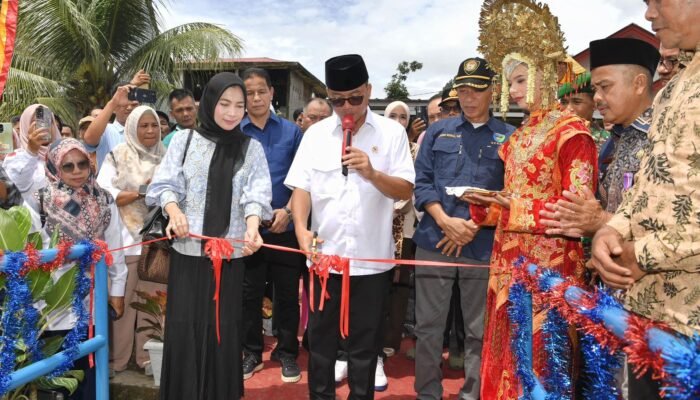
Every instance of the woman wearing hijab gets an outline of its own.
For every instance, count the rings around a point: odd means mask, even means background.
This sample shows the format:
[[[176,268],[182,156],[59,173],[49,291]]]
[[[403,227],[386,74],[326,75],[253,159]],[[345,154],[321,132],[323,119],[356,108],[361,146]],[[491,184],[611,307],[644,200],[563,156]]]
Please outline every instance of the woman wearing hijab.
[[[146,198],[147,204],[160,205],[169,217],[168,234],[175,237],[170,257],[163,366],[160,390],[161,399],[240,399],[243,395],[242,353],[240,336],[242,291],[244,268],[242,257],[256,252],[263,242],[258,232],[260,220],[271,218],[272,211],[270,205],[272,193],[269,171],[262,146],[242,133],[239,126],[245,111],[245,85],[236,74],[225,72],[214,76],[203,90],[198,113],[199,126],[193,131],[180,131],[175,134],[160,167],[154,176]],[[233,244],[236,248],[230,260],[224,260],[218,294],[219,314],[214,300],[216,283],[210,260],[206,258],[202,250],[204,244],[198,239],[188,237],[189,232],[211,237],[246,238],[246,245]]]
[[[388,304],[388,316],[385,322],[386,326],[383,351],[388,356],[392,356],[400,347],[403,329],[403,324],[410,292],[409,282],[412,267],[406,266],[397,266],[394,271],[391,291]],[[415,230],[414,225],[417,218],[412,199],[394,202],[393,236],[395,241],[395,259],[414,259],[415,247],[412,241],[412,237]],[[390,119],[395,120],[408,131],[410,112],[408,105],[401,101],[394,101],[386,107],[384,115]],[[415,142],[409,140],[409,148],[414,162],[417,154],[418,146]]]
[[[124,246],[142,242],[140,231],[148,211],[143,194],[138,192],[140,187],[149,183],[166,150],[161,141],[161,130],[158,116],[152,108],[145,106],[139,106],[132,111],[125,123],[124,137],[125,142],[117,145],[111,153],[107,155],[101,167],[97,181],[99,185],[110,193],[115,199],[122,222],[121,233]],[[141,332],[135,335],[134,327],[147,326],[146,315],[130,307],[126,307],[123,317],[112,323],[113,332],[111,338],[112,370],[118,372],[125,370],[135,345],[136,362],[142,369],[148,365],[149,357],[143,346],[148,339],[147,332]],[[166,291],[166,285],[154,282],[140,281],[137,272],[137,267],[141,252],[141,246],[134,246],[124,251],[128,273],[125,294],[125,301],[127,305],[139,300],[135,294],[136,290],[147,292],[155,295],[156,290]]]
[[[47,155],[45,186],[36,191],[34,195],[38,207],[31,209],[35,229],[41,233],[44,247],[48,249],[51,234],[58,229],[60,240],[75,242],[85,239],[105,241],[110,249],[122,248],[122,242],[117,208],[111,195],[95,183],[95,172],[83,145],[75,139],[69,138],[53,144]],[[127,272],[122,251],[112,252],[113,264],[108,270],[111,283],[109,302],[120,317],[124,309],[124,290]],[[75,314],[70,309],[57,315],[52,314],[45,336],[64,336],[74,327],[77,321]],[[95,394],[94,381],[94,370],[89,368],[88,358],[84,357],[76,362],[75,368],[86,370],[86,377],[74,394],[66,398],[75,399],[93,399]],[[54,283],[72,267],[74,263],[67,263],[52,273]],[[84,301],[85,307],[89,306],[88,297]]]
[[[14,183],[25,201],[31,206],[36,208],[34,193],[39,189],[47,185],[45,170],[46,160],[50,144],[61,139],[61,134],[54,119],[50,128],[36,128],[35,114],[37,107],[43,107],[45,112],[52,112],[46,107],[37,103],[26,108],[21,115],[19,130],[19,148],[14,152],[8,155],[3,162],[3,166],[8,176]]]

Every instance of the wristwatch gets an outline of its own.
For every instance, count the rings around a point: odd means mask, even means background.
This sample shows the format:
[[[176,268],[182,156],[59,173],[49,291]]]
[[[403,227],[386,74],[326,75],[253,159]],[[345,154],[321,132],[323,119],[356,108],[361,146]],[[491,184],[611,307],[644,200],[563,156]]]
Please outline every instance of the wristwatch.
[[[286,206],[282,208],[287,214],[287,216],[291,221],[292,217],[292,212],[290,208]]]

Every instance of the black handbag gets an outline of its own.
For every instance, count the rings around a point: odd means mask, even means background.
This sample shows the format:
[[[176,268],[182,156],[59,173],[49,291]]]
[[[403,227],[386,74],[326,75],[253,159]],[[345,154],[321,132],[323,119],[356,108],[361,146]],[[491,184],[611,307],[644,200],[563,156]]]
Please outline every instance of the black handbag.
[[[171,240],[162,240],[157,242],[143,245],[137,268],[139,279],[159,283],[167,284],[169,272],[170,260],[169,262]],[[153,207],[146,216],[144,228],[140,232],[144,242],[165,237],[165,229],[170,221],[163,214],[161,207]]]
[[[137,272],[140,279],[143,280],[167,284],[170,263],[169,258],[170,254],[171,240],[161,240],[156,242],[143,245],[141,255],[137,267]],[[169,223],[169,218],[164,215],[161,206],[156,206],[149,210],[148,214],[144,217],[144,225],[140,232],[143,242],[159,239],[166,237],[166,229]],[[192,130],[190,130],[188,136],[182,159],[182,165],[184,163],[192,136]]]

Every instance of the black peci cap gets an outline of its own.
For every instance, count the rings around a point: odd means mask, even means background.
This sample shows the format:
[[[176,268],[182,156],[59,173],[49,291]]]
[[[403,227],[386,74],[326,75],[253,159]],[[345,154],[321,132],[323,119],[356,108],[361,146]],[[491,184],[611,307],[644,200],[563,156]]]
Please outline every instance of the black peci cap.
[[[660,59],[660,53],[654,46],[643,40],[628,38],[608,38],[590,42],[590,65],[591,71],[596,68],[609,65],[629,64],[641,66],[649,70],[650,74],[654,76],[656,70]]]
[[[368,73],[364,62],[361,56],[356,54],[348,54],[334,57],[327,60],[325,64],[325,78],[327,87],[332,90],[339,91],[347,91],[355,89],[368,82]]]

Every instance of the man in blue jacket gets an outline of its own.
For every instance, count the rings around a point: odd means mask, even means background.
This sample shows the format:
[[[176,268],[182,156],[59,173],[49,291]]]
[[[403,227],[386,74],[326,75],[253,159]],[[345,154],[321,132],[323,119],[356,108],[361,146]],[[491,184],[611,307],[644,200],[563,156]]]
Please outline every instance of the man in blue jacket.
[[[421,146],[416,162],[415,204],[418,210],[425,213],[413,237],[417,246],[416,259],[421,260],[482,264],[484,268],[426,267],[416,268],[416,377],[414,386],[418,399],[442,399],[441,370],[443,338],[454,281],[459,283],[465,332],[464,355],[465,380],[459,399],[478,399],[480,387],[479,375],[488,277],[488,265],[491,254],[494,235],[493,229],[480,228],[470,219],[469,204],[445,192],[447,187],[469,186],[500,191],[503,187],[504,165],[498,154],[498,150],[515,128],[492,117],[489,110],[493,89],[491,84],[495,73],[482,58],[470,58],[460,63],[454,82],[462,112],[459,116],[441,120],[429,127]]]

